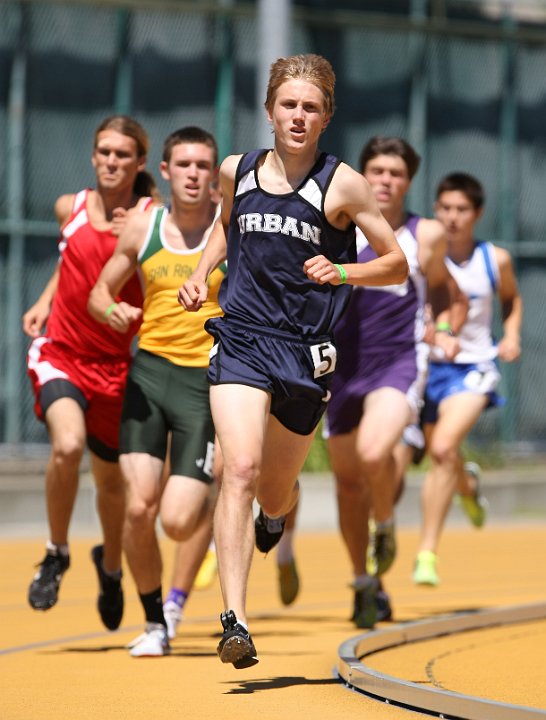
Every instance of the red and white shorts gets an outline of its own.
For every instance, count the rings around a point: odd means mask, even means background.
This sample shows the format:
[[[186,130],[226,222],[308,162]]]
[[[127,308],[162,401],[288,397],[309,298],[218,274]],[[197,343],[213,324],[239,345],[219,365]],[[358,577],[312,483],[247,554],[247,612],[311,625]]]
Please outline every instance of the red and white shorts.
[[[119,431],[124,391],[131,358],[119,360],[106,359],[100,360],[87,358],[74,353],[67,347],[54,342],[45,336],[41,336],[33,341],[27,354],[27,371],[31,381],[35,398],[34,412],[41,421],[45,420],[41,395],[45,384],[55,380],[63,380],[77,388],[82,394],[85,400],[84,412],[87,434],[108,447],[116,450],[119,446]]]

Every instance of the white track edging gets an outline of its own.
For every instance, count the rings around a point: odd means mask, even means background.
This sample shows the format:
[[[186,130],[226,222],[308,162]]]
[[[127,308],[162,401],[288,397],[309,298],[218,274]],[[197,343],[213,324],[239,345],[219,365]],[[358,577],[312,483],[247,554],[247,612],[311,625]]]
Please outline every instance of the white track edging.
[[[545,720],[546,711],[466,695],[434,688],[426,688],[420,685],[378,672],[366,666],[363,660],[368,656],[381,650],[446,635],[482,628],[538,620],[546,618],[546,603],[535,604],[451,615],[444,618],[404,624],[385,630],[377,630],[349,639],[339,647],[338,673],[348,686],[374,696],[384,701],[435,714],[439,717],[460,720]]]

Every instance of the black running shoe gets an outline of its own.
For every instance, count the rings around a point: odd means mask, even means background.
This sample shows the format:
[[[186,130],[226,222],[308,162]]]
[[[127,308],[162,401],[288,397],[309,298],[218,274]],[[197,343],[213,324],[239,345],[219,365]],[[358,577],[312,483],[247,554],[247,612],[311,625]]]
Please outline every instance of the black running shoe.
[[[377,620],[377,607],[375,599],[379,589],[379,580],[375,577],[368,577],[364,582],[357,585],[353,585],[354,595],[353,613],[351,619],[358,628],[369,629],[373,629]]]
[[[94,546],[91,552],[91,557],[97,572],[99,584],[99,593],[97,601],[97,607],[102,621],[106,628],[110,630],[114,630],[118,629],[122,619],[124,607],[124,600],[123,591],[121,585],[121,574],[119,579],[113,578],[104,572],[102,561],[104,549],[103,545]]]
[[[390,603],[390,599],[387,593],[383,590],[379,589],[375,597],[375,601],[377,612],[377,621],[388,621],[392,620],[392,608]]]
[[[60,553],[48,551],[44,559],[39,565],[39,569],[34,578],[29,588],[28,595],[29,604],[35,609],[44,611],[49,609],[57,603],[60,583],[63,575],[70,565],[70,560],[69,556],[65,556]]]
[[[244,669],[252,666],[258,663],[257,653],[251,637],[248,631],[243,626],[238,623],[235,614],[231,609],[221,614],[220,618],[224,631],[217,649],[218,655],[223,663],[232,663],[236,669]]]
[[[271,549],[277,545],[281,538],[284,530],[285,520],[285,516],[273,519],[266,516],[261,507],[259,513],[254,522],[255,528],[255,542],[257,549],[264,553],[268,553]]]

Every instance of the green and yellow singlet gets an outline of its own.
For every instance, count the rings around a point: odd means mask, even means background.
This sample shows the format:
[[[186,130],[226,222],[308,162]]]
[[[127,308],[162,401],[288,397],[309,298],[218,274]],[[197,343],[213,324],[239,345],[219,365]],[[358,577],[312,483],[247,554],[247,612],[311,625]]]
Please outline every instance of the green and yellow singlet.
[[[209,353],[214,339],[203,329],[207,319],[223,315],[218,302],[219,287],[225,275],[221,268],[217,269],[209,276],[209,294],[206,302],[198,312],[188,312],[177,302],[177,291],[195,270],[205,247],[212,228],[212,224],[204,234],[201,242],[194,250],[178,249],[168,246],[163,229],[168,213],[167,207],[153,209],[148,235],[138,257],[144,295],[143,320],[139,333],[139,348],[165,358],[174,364],[191,367],[207,367],[209,363]]]

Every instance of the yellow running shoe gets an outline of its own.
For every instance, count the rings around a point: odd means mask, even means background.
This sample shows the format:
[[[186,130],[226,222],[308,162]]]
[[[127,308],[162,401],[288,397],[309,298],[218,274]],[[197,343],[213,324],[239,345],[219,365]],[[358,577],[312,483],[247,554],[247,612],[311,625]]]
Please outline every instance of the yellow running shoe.
[[[296,599],[300,589],[299,578],[294,558],[292,560],[285,564],[278,564],[278,570],[279,590],[282,603],[287,606],[293,603]]]
[[[194,588],[197,590],[203,590],[209,588],[213,583],[216,577],[218,568],[217,563],[217,557],[215,549],[209,548],[203,560],[194,582]]]
[[[376,554],[375,539],[376,527],[374,519],[370,518],[368,522],[369,533],[366,557],[366,573],[371,576],[376,576],[378,573],[378,566]]]
[[[394,522],[378,526],[373,519],[369,519],[369,537],[366,562],[366,573],[372,576],[379,576],[385,574],[391,567],[396,557],[397,548]]]
[[[474,493],[470,495],[464,495],[459,493],[457,497],[459,504],[474,527],[481,528],[485,523],[487,515],[488,503],[486,499],[481,493],[480,487],[481,473],[481,469],[478,464],[471,462],[465,462],[464,469],[467,474],[474,478],[475,482],[475,486]]]
[[[424,585],[434,587],[438,585],[440,581],[436,568],[437,562],[437,555],[431,551],[422,551],[418,553],[415,564],[413,575],[413,580],[416,585]]]

